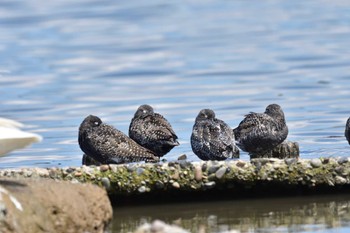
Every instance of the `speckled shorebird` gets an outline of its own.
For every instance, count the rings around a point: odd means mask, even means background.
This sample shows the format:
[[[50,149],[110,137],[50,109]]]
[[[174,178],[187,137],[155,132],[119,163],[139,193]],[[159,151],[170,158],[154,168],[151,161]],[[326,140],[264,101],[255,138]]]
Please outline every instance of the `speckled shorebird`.
[[[140,106],[135,113],[129,127],[129,137],[131,138],[142,146],[152,151],[159,157],[161,157],[168,153],[172,148],[179,145],[178,138],[169,122],[160,114],[154,112],[153,108],[149,105],[144,104]]]
[[[239,158],[239,151],[235,144],[235,138],[232,129],[223,121],[215,118],[215,114],[213,110],[209,109],[202,109],[196,117],[192,132],[191,139],[191,146],[193,151],[200,159],[205,160],[224,160],[228,158]]]
[[[345,130],[345,136],[349,144],[350,144],[350,117],[349,117],[346,123]]]
[[[253,157],[257,156],[262,156],[272,150],[286,139],[288,134],[288,127],[287,127],[284,114],[280,106],[276,104],[271,104],[266,107],[265,113],[253,113],[247,114],[243,120],[240,123],[238,127],[234,129],[234,133],[236,138],[237,146],[244,151],[248,152]]]
[[[112,163],[116,164],[141,161],[157,162],[159,159],[154,153],[138,144],[123,133],[112,126],[102,123],[101,119],[96,116],[88,115],[81,124],[79,130],[79,137],[78,139],[80,147],[86,155],[101,163],[106,164]]]

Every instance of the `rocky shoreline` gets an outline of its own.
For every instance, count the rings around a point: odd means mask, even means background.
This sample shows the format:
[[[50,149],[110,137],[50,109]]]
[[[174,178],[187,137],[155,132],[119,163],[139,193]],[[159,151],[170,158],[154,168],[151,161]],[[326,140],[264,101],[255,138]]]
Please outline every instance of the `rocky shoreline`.
[[[156,194],[185,192],[202,193],[208,190],[227,190],[230,194],[246,194],[248,190],[254,190],[256,195],[268,187],[271,193],[279,191],[276,187],[284,187],[289,190],[295,189],[314,190],[321,188],[345,187],[350,185],[350,158],[343,157],[341,158],[327,158],[301,159],[289,158],[284,160],[269,158],[252,159],[251,161],[234,160],[228,161],[213,161],[189,162],[185,160],[180,160],[172,162],[155,164],[147,163],[142,163],[115,165],[87,166],[59,168],[28,168],[0,170],[0,177],[42,178],[47,178],[57,180],[66,180],[76,183],[93,183],[105,188],[110,196],[123,197],[139,196],[143,194]]]
[[[284,159],[266,158],[252,159],[248,161],[239,160],[188,162],[184,156],[179,160],[172,162],[154,164],[150,163],[138,163],[130,164],[89,166],[58,168],[21,168],[0,170],[0,227],[7,227],[8,232],[44,232],[47,228],[55,232],[62,232],[62,229],[75,229],[74,232],[84,231],[95,232],[103,232],[111,218],[112,212],[111,202],[116,204],[145,202],[174,200],[181,201],[191,198],[195,200],[202,198],[209,200],[220,200],[225,197],[232,198],[238,196],[249,197],[253,196],[257,197],[268,195],[316,193],[350,190],[350,159],[346,157],[305,159],[291,158]],[[74,212],[70,211],[72,203],[77,203],[76,207]],[[27,220],[33,217],[32,213],[36,213],[35,221]],[[133,201],[123,202],[128,199]]]

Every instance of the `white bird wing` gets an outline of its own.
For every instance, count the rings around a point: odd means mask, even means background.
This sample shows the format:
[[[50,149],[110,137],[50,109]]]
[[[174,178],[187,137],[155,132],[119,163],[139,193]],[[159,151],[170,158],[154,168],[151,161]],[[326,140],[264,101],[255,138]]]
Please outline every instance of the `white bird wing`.
[[[23,148],[33,143],[42,141],[42,136],[39,135],[34,133],[26,132],[23,131],[15,128],[11,128],[0,126],[0,156],[14,150]]]

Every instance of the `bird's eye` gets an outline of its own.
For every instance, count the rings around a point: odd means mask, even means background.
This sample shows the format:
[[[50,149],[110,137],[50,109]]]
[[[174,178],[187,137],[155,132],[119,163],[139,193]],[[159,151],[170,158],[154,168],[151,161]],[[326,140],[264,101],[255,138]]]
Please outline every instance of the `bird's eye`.
[[[98,120],[97,122],[96,120],[94,123],[95,126],[98,126],[99,124]]]

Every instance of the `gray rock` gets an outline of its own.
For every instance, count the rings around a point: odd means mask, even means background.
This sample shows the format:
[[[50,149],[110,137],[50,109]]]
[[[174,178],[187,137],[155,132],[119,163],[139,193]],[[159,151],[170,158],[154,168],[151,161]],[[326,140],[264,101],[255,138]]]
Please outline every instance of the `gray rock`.
[[[180,188],[180,184],[177,182],[173,182],[172,185],[174,188],[179,189]]]
[[[187,158],[186,154],[183,154],[179,156],[178,159],[179,160],[186,160]]]
[[[298,159],[294,158],[287,158],[284,160],[286,164],[290,166],[291,165],[297,163]]]
[[[140,186],[138,189],[139,194],[140,193],[142,193],[146,192],[146,187],[144,186]]]
[[[221,179],[224,175],[225,174],[227,169],[225,168],[227,167],[222,167],[218,169],[215,174],[216,176],[216,178]]]
[[[103,186],[108,190],[110,187],[111,186],[110,181],[108,177],[102,177],[101,181]]]
[[[212,165],[214,166],[210,166],[208,170],[208,174],[216,173],[217,169],[218,171],[220,167],[220,165]]]
[[[136,172],[138,176],[142,175],[145,169],[140,167],[139,166],[136,170]]]
[[[194,177],[197,182],[201,181],[203,176],[202,174],[202,170],[200,166],[196,166],[194,172]]]
[[[341,164],[347,163],[349,160],[347,157],[342,157],[338,159],[338,163]]]
[[[340,176],[336,176],[335,179],[335,183],[338,184],[342,185],[347,184],[347,179],[344,178]]]
[[[161,190],[162,189],[164,188],[164,183],[161,181],[156,181],[156,185],[155,183],[156,188]]]
[[[316,158],[315,159],[311,159],[310,163],[312,167],[317,168],[321,167],[322,165],[322,161],[320,159]]]
[[[205,187],[209,188],[213,188],[216,184],[215,181],[212,181],[204,183]]]

